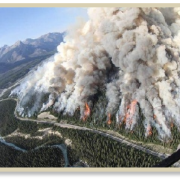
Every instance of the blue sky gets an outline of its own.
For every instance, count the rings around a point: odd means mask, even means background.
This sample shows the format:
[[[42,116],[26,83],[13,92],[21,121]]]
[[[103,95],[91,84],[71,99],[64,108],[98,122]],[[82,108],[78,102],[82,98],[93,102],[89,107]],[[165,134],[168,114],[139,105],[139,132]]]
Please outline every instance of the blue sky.
[[[76,18],[79,17],[83,17],[84,19],[88,19],[87,14],[87,10],[84,8],[0,8],[0,47],[6,44],[11,45],[15,43],[15,42],[19,40],[23,41],[27,38],[36,38],[40,36],[49,32],[61,32],[67,29],[68,26],[76,22]]]

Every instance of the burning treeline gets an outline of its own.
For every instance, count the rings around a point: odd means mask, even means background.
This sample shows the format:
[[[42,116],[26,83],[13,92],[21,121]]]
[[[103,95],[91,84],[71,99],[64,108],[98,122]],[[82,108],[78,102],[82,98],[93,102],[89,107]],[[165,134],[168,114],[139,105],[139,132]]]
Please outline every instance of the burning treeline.
[[[107,117],[107,123],[111,125],[111,115],[116,113],[116,124],[124,123],[127,129],[132,130],[137,123],[139,116],[139,107],[145,118],[144,125],[146,132],[146,136],[152,135],[152,127],[157,129],[160,139],[171,138],[171,128],[172,124],[180,128],[180,82],[179,78],[180,74],[180,61],[179,57],[180,49],[180,8],[88,8],[89,21],[85,22],[80,22],[73,27],[68,31],[63,43],[58,46],[59,53],[55,55],[53,60],[46,62],[36,70],[27,76],[19,87],[15,89],[12,93],[17,94],[19,99],[17,110],[21,116],[31,116],[37,111],[42,111],[52,107],[58,112],[62,112],[65,114],[73,115],[78,108],[80,108],[81,119],[85,121],[90,115],[90,110],[93,104],[93,98],[97,93],[98,89],[105,87],[106,95],[108,101],[105,113]],[[42,105],[42,94],[49,94],[49,100]],[[27,108],[27,104],[35,95],[36,101],[32,106]],[[113,73],[113,67],[118,69],[117,74]]]

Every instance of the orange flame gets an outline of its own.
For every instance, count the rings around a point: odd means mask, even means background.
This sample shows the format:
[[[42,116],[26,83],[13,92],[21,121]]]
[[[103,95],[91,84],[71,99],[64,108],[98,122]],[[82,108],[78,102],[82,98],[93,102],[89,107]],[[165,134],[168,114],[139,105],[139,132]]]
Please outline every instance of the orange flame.
[[[153,117],[156,122],[157,122],[160,126],[161,124],[158,120],[156,115],[154,113]]]
[[[127,106],[127,114],[126,112],[125,116],[123,120],[124,124],[126,124],[126,120],[129,119],[130,119],[129,123],[132,124],[132,118],[135,112],[136,104],[137,104],[137,100],[133,100],[130,105]]]
[[[171,128],[175,127],[174,126],[173,122],[171,122]]]
[[[109,112],[108,114],[108,119],[107,123],[109,126],[112,122],[111,118],[111,114]]]
[[[149,136],[153,135],[152,134],[152,129],[150,125],[148,125],[147,130],[148,137]]]
[[[86,121],[86,120],[90,114],[90,108],[87,103],[85,103],[85,107],[84,116],[82,119],[84,120],[82,121]]]
[[[123,123],[126,124],[126,115],[123,120]]]

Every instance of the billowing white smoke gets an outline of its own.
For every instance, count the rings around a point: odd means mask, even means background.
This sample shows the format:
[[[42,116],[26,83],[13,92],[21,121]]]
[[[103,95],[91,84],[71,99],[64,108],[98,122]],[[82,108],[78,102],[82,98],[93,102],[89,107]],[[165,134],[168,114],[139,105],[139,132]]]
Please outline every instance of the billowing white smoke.
[[[59,52],[52,61],[46,63],[24,79],[24,82],[11,93],[17,94],[19,98],[18,111],[21,115],[26,114],[32,116],[34,112],[47,109],[49,106],[53,106],[55,110],[73,115],[76,109],[80,107],[82,117],[86,101],[91,106],[92,104],[91,97],[97,93],[98,88],[106,87],[106,94],[108,101],[106,113],[116,113],[117,123],[122,123],[126,117],[126,128],[131,129],[136,125],[138,118],[139,106],[145,118],[144,125],[147,131],[145,135],[148,135],[150,127],[153,126],[157,129],[161,139],[169,138],[171,136],[170,125],[173,122],[179,129],[180,125],[180,82],[179,78],[180,72],[179,64],[180,40],[180,8],[90,8],[88,11],[90,21],[82,23],[70,30],[64,40],[58,47]],[[112,69],[112,64],[119,69],[118,78],[114,79],[109,83],[107,79],[108,74]],[[37,96],[34,106],[31,108],[26,107],[27,102],[32,100],[32,96]],[[42,104],[42,97],[39,95],[43,93],[49,93],[49,101]],[[127,116],[127,106],[131,107],[131,114]],[[136,109],[132,114],[132,107]]]

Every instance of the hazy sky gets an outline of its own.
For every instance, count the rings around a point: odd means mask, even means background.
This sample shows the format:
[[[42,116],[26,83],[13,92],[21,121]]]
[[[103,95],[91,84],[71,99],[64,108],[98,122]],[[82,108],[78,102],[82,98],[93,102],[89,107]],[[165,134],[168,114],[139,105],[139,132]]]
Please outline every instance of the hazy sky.
[[[27,38],[36,38],[40,36],[49,32],[61,32],[65,30],[69,25],[74,23],[75,22],[77,17],[83,17],[87,20],[87,13],[85,8],[0,8],[0,47],[6,44],[11,45],[15,43],[16,41],[21,40],[23,41]]]

